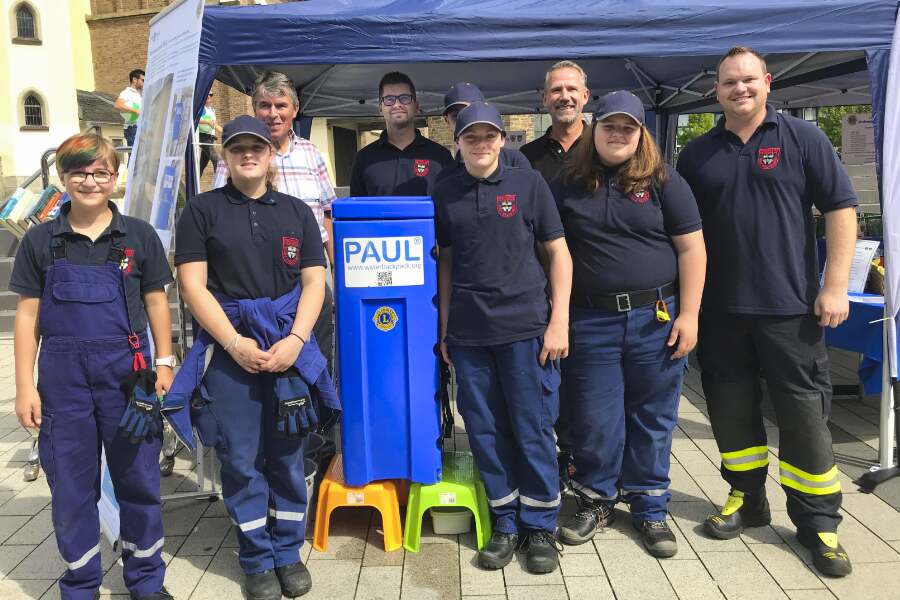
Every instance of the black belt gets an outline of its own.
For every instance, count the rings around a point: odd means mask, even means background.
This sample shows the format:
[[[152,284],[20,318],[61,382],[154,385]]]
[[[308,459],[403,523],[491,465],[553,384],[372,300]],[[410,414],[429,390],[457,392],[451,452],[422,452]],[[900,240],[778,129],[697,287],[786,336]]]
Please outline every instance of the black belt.
[[[595,309],[616,312],[626,312],[639,307],[653,304],[658,300],[674,294],[677,288],[675,282],[669,282],[658,288],[612,294],[588,294],[573,292],[571,300],[572,305],[581,308]]]

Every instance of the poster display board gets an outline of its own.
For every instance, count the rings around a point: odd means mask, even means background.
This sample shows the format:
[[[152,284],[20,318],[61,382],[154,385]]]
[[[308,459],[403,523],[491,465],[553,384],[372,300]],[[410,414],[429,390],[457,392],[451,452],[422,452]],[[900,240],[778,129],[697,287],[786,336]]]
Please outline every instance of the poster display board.
[[[875,162],[874,123],[872,113],[855,113],[842,116],[842,149],[841,154],[842,162],[847,165],[854,165],[871,164]]]

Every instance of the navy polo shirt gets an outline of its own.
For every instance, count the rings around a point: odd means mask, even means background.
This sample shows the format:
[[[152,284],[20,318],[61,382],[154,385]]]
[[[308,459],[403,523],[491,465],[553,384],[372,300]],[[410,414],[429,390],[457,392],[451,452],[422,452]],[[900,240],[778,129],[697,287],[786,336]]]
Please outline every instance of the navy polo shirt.
[[[268,297],[274,299],[289,292],[300,283],[300,270],[307,267],[325,265],[323,246],[317,222],[311,209],[301,200],[272,190],[271,185],[262,197],[254,200],[246,196],[234,187],[230,181],[226,186],[197,196],[188,203],[177,224],[175,266],[191,262],[204,261],[208,263],[207,289],[239,299]]]
[[[500,149],[499,160],[500,164],[509,167],[514,167],[526,169],[532,169],[531,164],[525,156],[518,150],[504,147]],[[459,169],[466,170],[459,151],[455,155],[456,164],[450,167],[444,169],[438,177],[439,181]]]
[[[686,182],[669,166],[665,183],[631,194],[625,194],[618,187],[615,180],[617,169],[606,169],[597,190],[591,194],[581,183],[555,180],[552,187],[565,231],[566,239],[573,261],[573,291],[582,294],[608,294],[653,289],[676,280],[678,276],[677,255],[670,237],[701,230],[700,215],[692,193]]]
[[[355,157],[351,173],[350,196],[426,196],[430,195],[438,176],[444,168],[451,167],[455,164],[449,151],[443,146],[426,138],[417,130],[414,141],[405,148],[401,150],[389,142],[386,131],[382,133],[379,139],[360,150]]]
[[[115,236],[125,252],[125,258],[119,263],[125,274],[125,291],[132,328],[137,333],[147,328],[148,320],[142,296],[149,292],[162,289],[174,280],[160,239],[150,224],[137,218],[121,215],[114,203],[108,202],[113,214],[111,225],[93,242],[87,236],[73,231],[68,219],[71,203],[63,204],[58,217],[30,228],[18,247],[9,286],[9,290],[28,297],[41,297],[45,286],[47,269],[52,265],[51,242],[52,238],[63,238],[66,243],[66,261],[78,265],[100,265],[105,263],[109,255],[111,238]]]
[[[543,335],[549,321],[549,304],[546,293],[546,277],[535,252],[535,242],[546,242],[563,236],[562,225],[548,186],[537,171],[510,167],[501,164],[493,174],[483,180],[474,179],[465,169],[458,169],[438,183],[432,195],[436,210],[436,236],[439,247],[453,248],[452,291],[446,341],[451,344],[470,346],[496,345],[528,339]]]
[[[559,174],[565,163],[575,152],[581,138],[577,138],[567,152],[559,142],[550,136],[552,126],[546,130],[545,134],[522,146],[520,150],[530,162],[533,168],[539,171],[548,183],[553,181]]]
[[[751,314],[793,315],[806,314],[812,310],[819,288],[814,226],[811,209],[813,205],[822,213],[857,205],[857,199],[849,179],[825,134],[812,123],[778,113],[768,105],[765,120],[745,144],[724,126],[724,117],[710,131],[688,144],[680,153],[677,169],[693,189],[703,219],[708,258],[708,268],[703,300],[703,310]]]

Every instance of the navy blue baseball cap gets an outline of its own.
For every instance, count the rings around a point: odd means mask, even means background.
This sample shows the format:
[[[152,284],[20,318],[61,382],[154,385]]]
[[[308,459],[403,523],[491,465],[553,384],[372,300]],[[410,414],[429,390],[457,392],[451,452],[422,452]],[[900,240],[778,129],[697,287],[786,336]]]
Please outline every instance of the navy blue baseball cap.
[[[485,102],[483,94],[479,88],[473,84],[468,82],[459,82],[452,85],[444,97],[444,105],[443,114],[445,114],[452,108],[459,105],[467,105],[476,102]]]
[[[506,131],[499,110],[493,105],[486,102],[479,101],[473,102],[458,113],[457,118],[456,127],[454,133],[454,139],[458,138],[468,128],[476,124],[487,124],[493,126],[505,135]]]
[[[622,90],[611,92],[606,94],[600,98],[599,103],[593,114],[594,121],[600,121],[610,116],[620,114],[628,116],[637,122],[638,125],[644,125],[645,114],[643,104],[639,98],[631,92]]]
[[[260,138],[264,141],[271,145],[273,144],[272,138],[268,128],[264,122],[257,118],[249,115],[241,115],[225,124],[223,128],[222,141],[223,147],[228,145],[231,140],[237,136],[242,135],[252,135]]]

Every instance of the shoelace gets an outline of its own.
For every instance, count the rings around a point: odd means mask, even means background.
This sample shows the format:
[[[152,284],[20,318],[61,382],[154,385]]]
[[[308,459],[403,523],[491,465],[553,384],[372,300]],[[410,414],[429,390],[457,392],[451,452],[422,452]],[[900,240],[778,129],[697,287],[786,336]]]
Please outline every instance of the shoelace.
[[[646,521],[644,526],[650,529],[664,531],[669,529],[665,521]]]
[[[545,530],[532,532],[526,536],[521,548],[527,551],[531,544],[545,542],[553,548],[559,554],[563,554],[563,548],[561,544],[557,539],[555,535]]]

